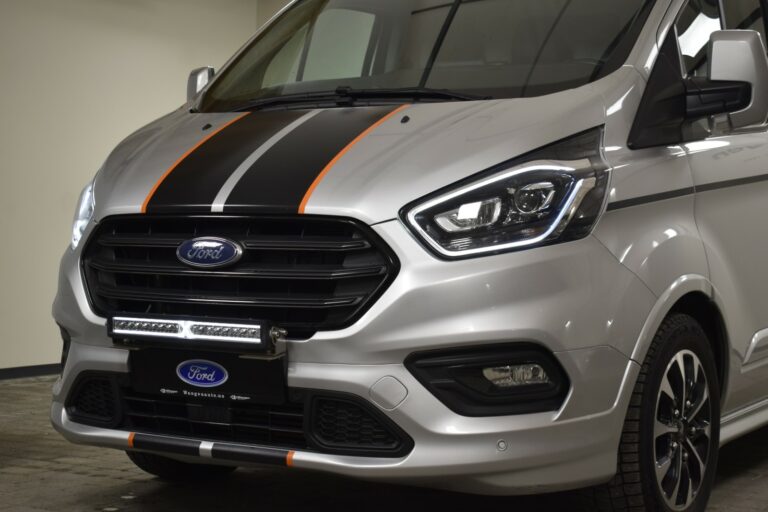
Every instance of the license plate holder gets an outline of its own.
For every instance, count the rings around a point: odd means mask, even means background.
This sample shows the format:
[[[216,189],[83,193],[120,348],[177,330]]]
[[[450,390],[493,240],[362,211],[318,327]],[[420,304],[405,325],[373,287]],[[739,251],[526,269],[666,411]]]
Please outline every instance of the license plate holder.
[[[233,353],[166,349],[158,348],[145,348],[131,351],[129,358],[130,380],[132,388],[137,392],[194,402],[251,403],[278,405],[285,403],[287,396],[286,357],[260,359],[245,357]],[[212,380],[220,380],[225,373],[227,378],[214,386]],[[216,377],[211,379],[204,378],[206,374]]]

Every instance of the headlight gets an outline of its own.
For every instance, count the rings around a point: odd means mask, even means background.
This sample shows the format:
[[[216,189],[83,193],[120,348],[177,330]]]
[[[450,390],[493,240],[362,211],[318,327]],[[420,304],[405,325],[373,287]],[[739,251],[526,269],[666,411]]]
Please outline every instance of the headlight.
[[[589,234],[602,210],[608,181],[608,168],[601,156],[602,128],[597,128],[580,134],[496,167],[406,207],[401,213],[406,223],[427,246],[442,257],[454,259],[505,252],[582,238]]]
[[[73,249],[76,249],[80,242],[85,231],[93,216],[95,204],[93,189],[93,182],[91,182],[82,191],[73,222],[72,237],[71,243]]]

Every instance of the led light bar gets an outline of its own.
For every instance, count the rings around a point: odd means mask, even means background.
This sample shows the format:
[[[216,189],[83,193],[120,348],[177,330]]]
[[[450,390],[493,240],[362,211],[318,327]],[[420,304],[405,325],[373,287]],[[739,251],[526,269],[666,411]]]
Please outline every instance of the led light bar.
[[[158,337],[191,340],[209,340],[248,343],[262,345],[262,326],[256,325],[221,323],[179,320],[151,319],[116,317],[112,321],[112,334],[117,335]]]

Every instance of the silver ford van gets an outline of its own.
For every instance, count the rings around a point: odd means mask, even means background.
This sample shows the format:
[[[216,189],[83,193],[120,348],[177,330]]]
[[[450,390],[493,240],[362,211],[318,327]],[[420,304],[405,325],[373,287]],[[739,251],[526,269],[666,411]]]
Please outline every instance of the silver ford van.
[[[596,510],[702,511],[710,497],[720,445],[768,423],[768,87],[765,2],[758,0],[297,0],[277,15],[218,73],[207,67],[192,72],[185,106],[135,132],[117,147],[82,194],[62,264],[54,314],[63,336],[63,374],[54,387],[53,426],[72,442],[124,450],[137,466],[164,479],[219,478],[237,467],[270,464],[373,480],[498,495],[582,489]]]

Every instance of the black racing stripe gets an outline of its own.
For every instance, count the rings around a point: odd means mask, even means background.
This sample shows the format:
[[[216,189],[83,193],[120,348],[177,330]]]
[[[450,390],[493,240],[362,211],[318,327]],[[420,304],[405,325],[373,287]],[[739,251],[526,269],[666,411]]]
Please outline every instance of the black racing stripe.
[[[147,206],[147,213],[163,213],[183,210],[208,212],[219,191],[238,166],[262,145],[283,128],[307,112],[299,110],[277,110],[265,112],[255,112],[227,127],[201,146],[180,163],[160,185]]]
[[[607,208],[608,211],[612,211],[661,201],[691,195],[696,191],[691,187],[683,189],[674,190],[656,194],[638,197],[610,203]]]
[[[211,453],[214,459],[227,460],[241,462],[245,462],[286,466],[287,462],[288,451],[286,450],[269,448],[256,446],[236,445],[221,443],[214,443]]]
[[[257,210],[272,213],[296,213],[306,193],[319,174],[342,150],[367,129],[400,106],[341,108],[323,111],[302,125],[271,149],[247,171],[230,196],[225,207],[225,212],[245,212]]]
[[[201,442],[188,439],[163,436],[146,434],[136,433],[133,440],[133,448],[140,450],[158,451],[168,453],[183,455],[199,456],[199,450]]]

